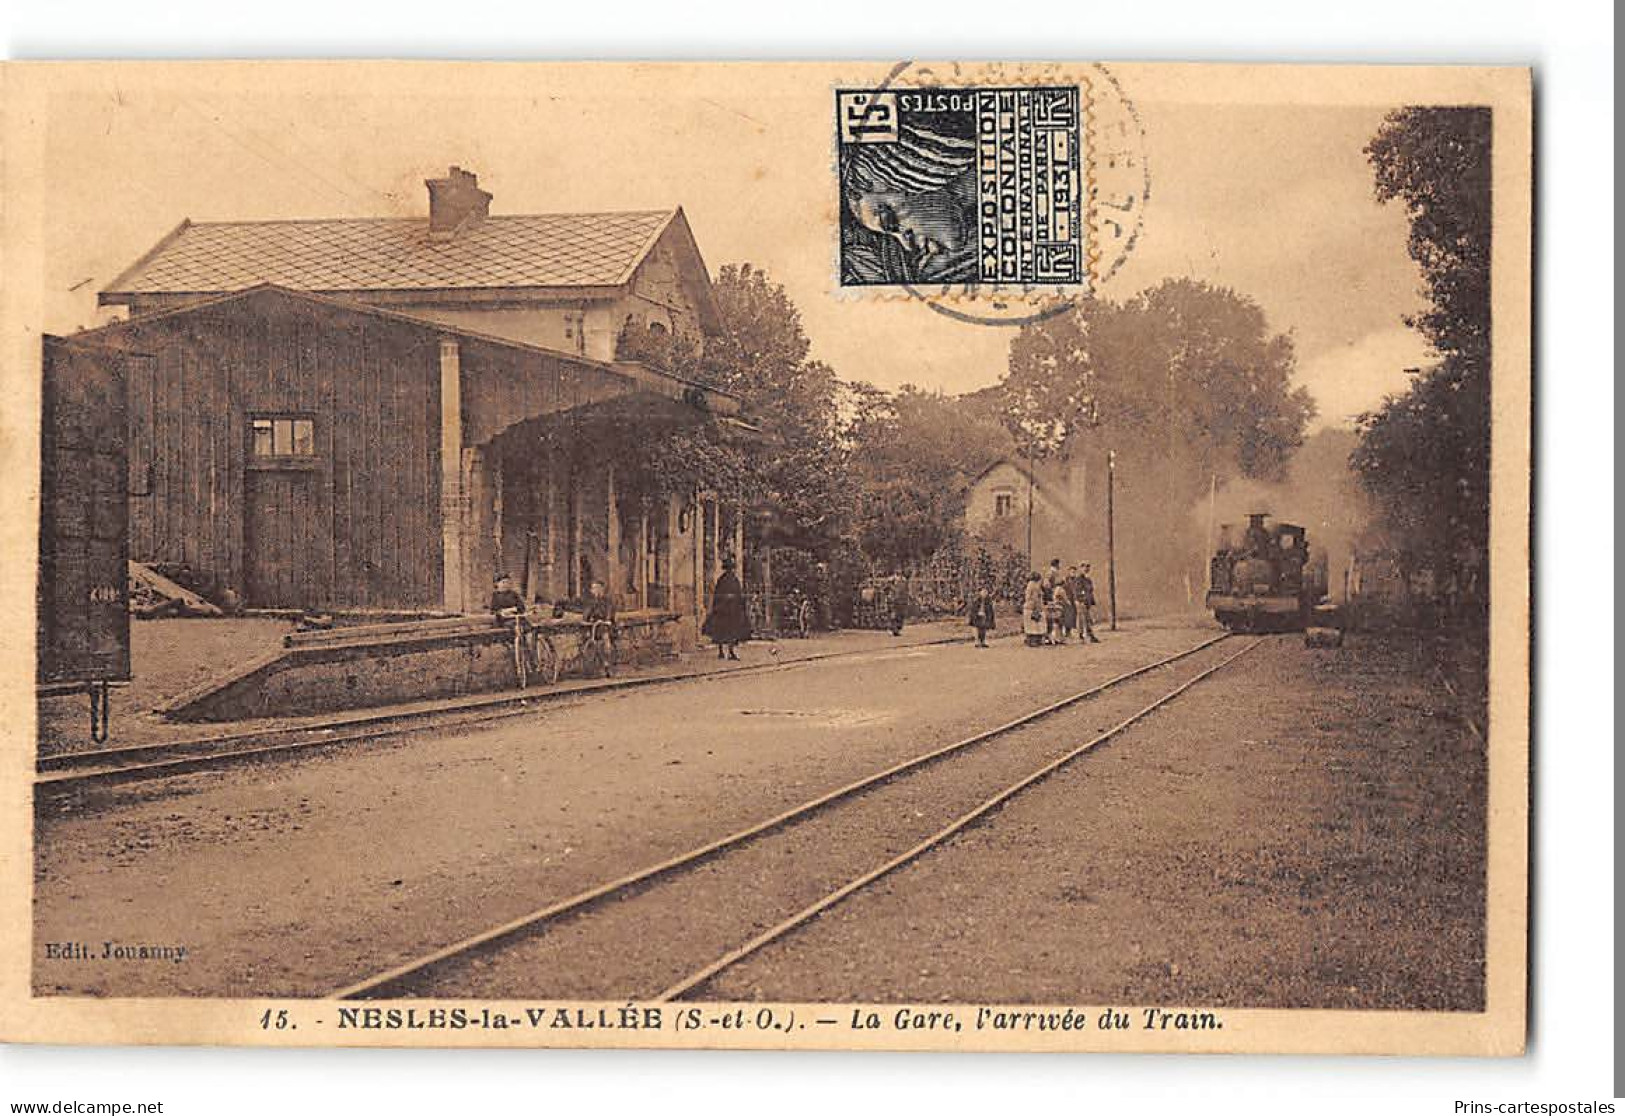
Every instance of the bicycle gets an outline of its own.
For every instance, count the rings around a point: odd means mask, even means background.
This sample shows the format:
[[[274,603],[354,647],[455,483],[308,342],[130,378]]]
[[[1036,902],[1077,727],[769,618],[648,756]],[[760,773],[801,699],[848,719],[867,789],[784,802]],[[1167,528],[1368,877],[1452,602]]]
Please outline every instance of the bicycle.
[[[562,671],[563,659],[549,634],[540,628],[533,628],[534,639],[532,649],[538,675],[546,680],[549,685],[557,684]]]
[[[524,614],[516,612],[507,617],[512,633],[512,652],[518,687],[526,690],[531,678],[545,679],[548,685],[556,684],[561,670],[560,657],[550,638],[538,628],[528,622]]]
[[[532,654],[525,630],[526,626],[522,613],[515,611],[501,613],[499,617],[506,620],[510,629],[512,641],[512,656],[515,670],[517,686],[521,690],[527,688],[532,661]]]
[[[583,633],[579,654],[579,658],[584,675],[600,674],[607,679],[613,674],[615,657],[614,634],[614,623],[608,620],[596,619],[589,622]]]

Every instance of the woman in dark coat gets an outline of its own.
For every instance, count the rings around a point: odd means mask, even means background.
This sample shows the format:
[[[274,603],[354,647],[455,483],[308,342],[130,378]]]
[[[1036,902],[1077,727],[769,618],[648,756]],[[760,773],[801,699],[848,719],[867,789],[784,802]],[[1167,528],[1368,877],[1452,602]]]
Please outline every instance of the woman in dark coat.
[[[737,659],[736,648],[739,643],[749,638],[749,625],[743,586],[734,572],[735,562],[731,556],[722,559],[723,572],[716,583],[713,591],[711,609],[701,630],[717,644],[719,658]]]
[[[984,648],[988,646],[986,641],[988,632],[996,627],[993,602],[989,590],[985,587],[980,587],[970,606],[969,613],[969,624],[976,630],[976,646]]]

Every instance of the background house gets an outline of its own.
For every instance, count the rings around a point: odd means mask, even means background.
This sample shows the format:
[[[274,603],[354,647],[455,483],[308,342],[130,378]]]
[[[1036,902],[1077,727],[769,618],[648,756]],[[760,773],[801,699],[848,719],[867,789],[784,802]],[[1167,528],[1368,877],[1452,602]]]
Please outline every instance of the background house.
[[[1031,492],[1031,568],[1041,570],[1053,557],[1060,557],[1064,567],[1087,559],[1103,568],[1105,557],[1105,511],[1104,462],[1095,467],[1082,454],[1066,459],[1039,459],[1030,466],[1026,461],[1007,457],[993,463],[974,479],[966,495],[965,526],[968,533],[991,544],[1004,544],[1024,553],[1028,551],[1028,508]]]

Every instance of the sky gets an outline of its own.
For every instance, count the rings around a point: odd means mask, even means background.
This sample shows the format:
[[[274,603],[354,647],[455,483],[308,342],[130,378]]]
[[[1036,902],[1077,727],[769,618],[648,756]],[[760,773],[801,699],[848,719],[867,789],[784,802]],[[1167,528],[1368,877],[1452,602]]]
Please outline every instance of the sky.
[[[109,70],[50,97],[44,131],[47,183],[44,329],[58,333],[107,320],[94,295],[181,221],[426,215],[425,180],[454,163],[478,173],[496,214],[684,207],[709,268],[747,261],[766,269],[799,306],[814,353],[846,379],[963,392],[994,384],[1004,372],[1011,329],[950,321],[911,301],[858,296],[834,288],[832,88],[880,81],[887,66],[851,62],[733,68],[636,64],[450,71],[429,66],[347,72],[330,65],[248,70]],[[1401,318],[1420,306],[1417,271],[1406,253],[1404,212],[1376,202],[1362,149],[1391,105],[1285,96],[1232,80],[1210,89],[1186,68],[1115,67],[1143,122],[1152,183],[1142,237],[1101,295],[1118,299],[1172,276],[1191,276],[1228,286],[1262,305],[1271,331],[1291,333],[1298,349],[1297,377],[1318,402],[1316,425],[1341,424],[1405,385],[1404,369],[1426,361],[1425,348]]]

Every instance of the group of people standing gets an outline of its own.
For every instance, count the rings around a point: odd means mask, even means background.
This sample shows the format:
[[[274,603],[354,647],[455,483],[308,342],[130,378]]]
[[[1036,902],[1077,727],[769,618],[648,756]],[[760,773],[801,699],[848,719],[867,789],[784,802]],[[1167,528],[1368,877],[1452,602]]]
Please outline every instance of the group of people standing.
[[[1022,609],[1022,628],[1027,646],[1059,645],[1070,641],[1075,631],[1080,633],[1080,641],[1100,642],[1093,629],[1093,612],[1096,602],[1094,586],[1087,561],[1062,571],[1060,558],[1055,558],[1044,573],[1031,572],[1025,588]],[[976,630],[977,647],[987,647],[987,633],[995,627],[994,607],[990,591],[983,586],[969,605],[969,624]]]
[[[1096,599],[1089,563],[1085,562],[1062,570],[1060,558],[1054,558],[1044,574],[1032,573],[1026,585],[1023,604],[1023,632],[1027,646],[1058,645],[1068,643],[1076,632],[1081,641],[1100,642],[1093,629],[1093,611]]]
[[[1032,572],[1026,585],[1023,602],[1022,628],[1027,646],[1067,644],[1077,631],[1081,640],[1098,643],[1092,624],[1095,593],[1088,562],[1062,570],[1060,558],[1055,558],[1044,573]],[[732,556],[721,558],[722,571],[713,588],[710,608],[700,630],[716,646],[718,657],[737,660],[737,646],[751,638],[746,596]],[[500,618],[522,623],[526,607],[509,574],[498,573],[490,605],[491,611]],[[987,633],[995,628],[994,606],[990,592],[984,585],[969,606],[969,625],[975,629],[977,647],[987,647]],[[900,635],[907,609],[907,582],[899,575],[888,580],[886,610],[892,635]],[[614,623],[614,607],[601,581],[593,580],[583,607],[583,620]],[[555,618],[564,616],[563,604],[554,609]]]

